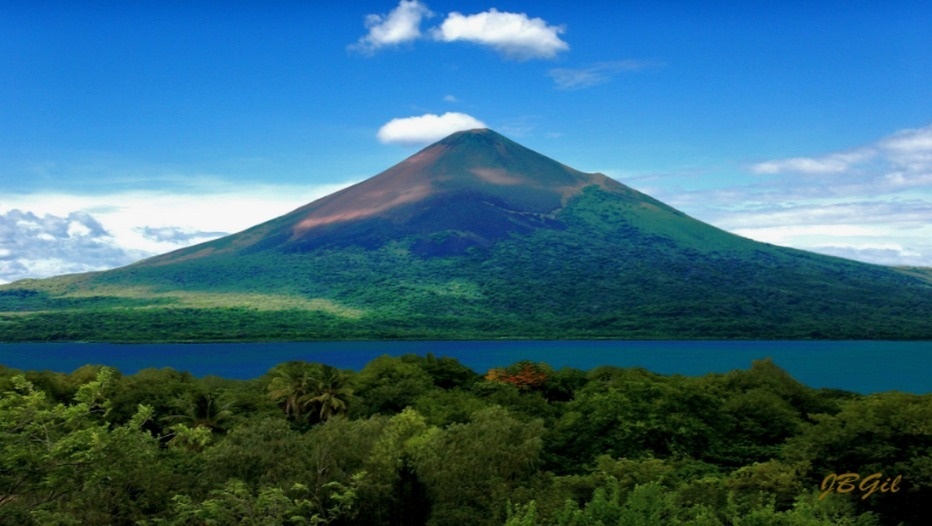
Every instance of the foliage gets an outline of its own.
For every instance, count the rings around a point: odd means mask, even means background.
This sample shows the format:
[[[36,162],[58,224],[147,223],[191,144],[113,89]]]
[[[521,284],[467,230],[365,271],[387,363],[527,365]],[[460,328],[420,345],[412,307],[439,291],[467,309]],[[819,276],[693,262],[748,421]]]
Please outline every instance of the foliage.
[[[0,524],[167,525],[525,525],[830,525],[864,526],[925,524],[932,483],[932,396],[892,392],[869,395],[811,390],[767,359],[754,363],[749,369],[694,378],[657,375],[641,369],[552,370],[547,364],[523,362],[503,368],[500,376],[483,378],[447,357],[379,357],[359,372],[341,371],[322,364],[295,362],[280,364],[258,381],[197,378],[165,368],[124,376],[106,367],[84,367],[69,375],[0,370]],[[826,475],[901,477],[897,485],[875,486],[826,486]],[[510,375],[535,379],[531,382],[500,381]]]
[[[296,421],[326,421],[333,417],[347,412],[353,391],[348,385],[347,375],[331,366],[301,362],[289,362],[275,367],[269,372],[268,395],[274,401],[280,404],[286,416]]]
[[[508,368],[494,368],[489,370],[485,376],[486,381],[506,383],[512,385],[521,390],[525,390],[537,388],[541,386],[547,381],[549,372],[539,365],[529,361],[522,361]]]
[[[881,483],[888,477],[901,476],[909,485],[903,489],[909,498],[896,501],[885,499],[883,494],[859,492],[858,509],[863,511],[875,510],[890,518],[908,523],[917,523],[928,516],[928,504],[932,498],[932,396],[919,397],[902,393],[892,392],[872,395],[862,399],[845,401],[837,413],[814,415],[814,422],[788,440],[784,456],[791,461],[807,463],[807,480],[821,482],[828,474],[860,472],[863,477],[877,473],[882,474]]]
[[[383,355],[369,362],[355,378],[356,390],[366,402],[363,406],[362,413],[368,415],[379,413],[388,414],[396,413],[412,405],[418,397],[434,388],[434,382],[429,373],[415,363],[399,358]]]

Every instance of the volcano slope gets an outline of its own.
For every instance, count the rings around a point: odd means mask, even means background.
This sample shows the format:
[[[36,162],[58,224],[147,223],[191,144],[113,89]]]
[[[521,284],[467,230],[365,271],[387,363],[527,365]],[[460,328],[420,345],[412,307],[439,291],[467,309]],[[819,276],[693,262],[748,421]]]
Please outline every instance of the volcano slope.
[[[603,175],[582,173],[530,150],[488,129],[456,133],[369,179],[242,232],[109,271],[16,282],[0,288],[0,340],[77,340],[144,341],[373,339],[394,338],[741,338],[932,339],[932,285],[929,276],[759,243],[714,228]]]

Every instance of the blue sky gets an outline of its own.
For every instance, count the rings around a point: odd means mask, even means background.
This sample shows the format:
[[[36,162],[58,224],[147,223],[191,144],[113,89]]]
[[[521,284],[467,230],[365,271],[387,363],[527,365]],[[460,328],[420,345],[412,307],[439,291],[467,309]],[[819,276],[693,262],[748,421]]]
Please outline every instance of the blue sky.
[[[486,125],[531,148],[580,170],[603,172],[707,222],[754,239],[878,263],[932,266],[932,6],[918,1],[653,2],[403,1],[332,2],[318,1],[0,1],[0,282],[111,267],[246,228],[379,172],[454,129]]]

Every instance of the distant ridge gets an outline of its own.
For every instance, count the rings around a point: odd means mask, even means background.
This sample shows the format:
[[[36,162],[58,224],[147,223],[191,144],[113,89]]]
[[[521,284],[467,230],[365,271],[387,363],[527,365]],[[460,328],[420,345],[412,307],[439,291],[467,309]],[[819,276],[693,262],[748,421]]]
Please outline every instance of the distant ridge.
[[[663,203],[600,174],[583,173],[518,144],[490,129],[454,133],[373,177],[239,233],[104,272],[18,282],[0,288],[0,340],[183,340],[413,338],[739,338],[932,339],[932,286],[927,272],[870,265],[751,241],[702,223]]]

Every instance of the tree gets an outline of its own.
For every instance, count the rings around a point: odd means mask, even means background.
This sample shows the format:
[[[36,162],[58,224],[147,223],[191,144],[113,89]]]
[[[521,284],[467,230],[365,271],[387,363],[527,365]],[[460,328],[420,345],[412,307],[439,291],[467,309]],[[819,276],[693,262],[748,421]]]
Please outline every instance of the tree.
[[[311,496],[308,487],[302,484],[294,484],[287,490],[277,487],[264,487],[254,491],[242,482],[234,479],[227,482],[222,488],[211,491],[208,499],[198,502],[185,495],[178,495],[173,500],[172,513],[168,519],[148,521],[142,524],[157,526],[186,526],[192,524],[207,524],[217,526],[291,526],[306,525],[323,526],[337,522],[344,523],[353,517],[356,495],[354,488],[337,483],[328,484],[328,497],[325,502],[317,502]]]
[[[107,436],[107,426],[94,416],[94,412],[106,412],[106,405],[97,395],[109,380],[112,373],[103,369],[97,381],[82,387],[76,404],[49,403],[44,392],[38,390],[22,376],[12,377],[13,390],[6,392],[0,400],[0,508],[0,522],[25,520],[31,513],[46,507],[52,507],[60,498],[79,491],[83,476],[99,457],[101,446],[98,437]]]
[[[407,362],[400,358],[383,355],[369,362],[354,379],[356,392],[362,400],[361,412],[365,415],[378,414],[395,414],[414,404],[418,397],[427,392],[435,389],[434,382],[430,375],[416,364]]]
[[[436,358],[433,353],[428,353],[425,357],[419,361],[421,368],[425,370],[432,378],[435,385],[439,388],[447,390],[459,388],[467,388],[479,378],[478,374],[468,367],[464,366],[460,362],[453,358],[445,357]]]
[[[319,408],[318,416],[320,421],[324,422],[337,415],[345,414],[348,408],[349,400],[353,393],[353,389],[349,388],[346,374],[331,366],[323,365],[320,370],[314,386],[313,395],[308,401],[309,405],[314,405]]]
[[[309,401],[312,397],[312,387],[315,382],[313,365],[305,362],[293,361],[275,366],[269,373],[270,379],[268,386],[268,396],[281,406],[286,416],[295,420],[300,420]]]
[[[505,519],[504,514],[509,494],[518,487],[528,483],[538,465],[542,444],[543,424],[541,420],[523,422],[501,407],[493,407],[475,412],[469,423],[449,425],[446,429],[429,432],[417,441],[413,460],[418,478],[426,487],[432,502],[430,524],[501,524]]]
[[[287,486],[302,479],[302,474],[310,463],[311,452],[301,434],[296,431],[282,417],[268,417],[249,420],[231,429],[222,440],[218,440],[210,447],[204,450],[203,455],[206,464],[204,475],[208,484],[222,484],[231,479],[237,479],[254,488],[264,485]]]
[[[548,377],[553,371],[548,367],[528,361],[522,361],[507,368],[494,368],[489,370],[484,379],[491,382],[499,382],[513,385],[520,390],[527,390],[539,388],[547,381]]]
[[[165,425],[171,424],[162,419],[179,412],[179,400],[184,400],[195,395],[200,389],[199,381],[191,374],[167,368],[156,369],[151,368],[142,370],[133,375],[123,377],[113,383],[110,399],[112,403],[111,420],[116,423],[123,423],[132,417],[140,404],[152,408],[155,417],[145,424],[145,428],[155,435],[163,434]]]
[[[346,374],[332,366],[295,361],[279,365],[272,369],[269,374],[268,394],[271,399],[280,404],[286,415],[296,421],[314,420],[323,422],[336,415],[346,413],[353,391],[348,385],[348,379]]]
[[[123,425],[112,427],[107,418],[111,403],[103,395],[109,391],[114,371],[102,367],[94,380],[79,387],[72,404],[54,403],[21,376],[12,378],[14,388],[0,397],[0,524],[130,524],[141,519],[153,508],[158,508],[172,484],[157,460],[159,449],[157,440],[141,428],[154,415],[150,407],[139,406],[135,414]]]
[[[577,392],[575,398],[565,404],[565,410],[554,426],[548,450],[548,457],[559,470],[577,471],[603,453],[616,458],[639,458],[653,456],[662,458],[688,456],[701,459],[707,453],[717,437],[719,426],[723,419],[720,402],[707,393],[695,388],[694,383],[682,378],[664,378],[639,370],[615,370],[607,368],[591,372],[589,382]]]
[[[427,498],[426,489],[417,472],[415,458],[418,445],[438,429],[427,424],[426,419],[413,409],[409,408],[389,418],[373,444],[363,467],[365,484],[360,489],[362,519],[367,519],[369,524],[409,526],[424,524],[430,511],[430,504]]]
[[[225,399],[222,392],[212,391],[203,391],[194,393],[189,393],[178,400],[177,404],[181,412],[166,417],[167,422],[180,423],[192,428],[203,427],[215,432],[221,432],[226,431],[229,421],[233,414],[231,401]]]
[[[829,474],[857,473],[861,478],[878,473],[882,474],[879,483],[900,475],[904,481],[902,490],[896,493],[876,492],[862,499],[866,492],[858,490],[846,495],[856,503],[858,510],[878,512],[892,524],[902,521],[907,524],[922,524],[927,517],[929,503],[932,499],[932,401],[932,395],[915,395],[897,392],[870,395],[864,398],[842,402],[841,411],[834,415],[824,414],[814,415],[815,424],[805,425],[802,432],[788,440],[782,454],[787,460],[810,466],[806,474],[809,483],[818,488]]]

